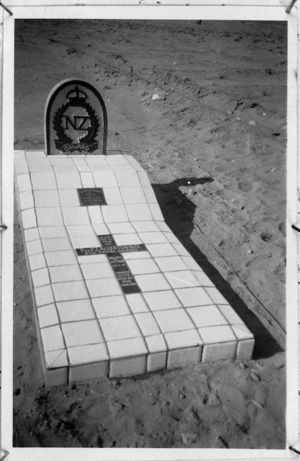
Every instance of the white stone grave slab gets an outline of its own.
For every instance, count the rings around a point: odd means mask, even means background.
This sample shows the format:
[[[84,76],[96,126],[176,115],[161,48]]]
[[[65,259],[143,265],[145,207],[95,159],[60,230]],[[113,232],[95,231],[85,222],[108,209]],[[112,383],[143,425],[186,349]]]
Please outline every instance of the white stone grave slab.
[[[16,151],[15,156],[16,190],[30,274],[38,332],[46,379],[48,386],[91,380],[96,378],[129,376],[209,361],[234,358],[250,359],[253,351],[254,337],[225,299],[167,226],[146,173],[137,161],[130,155],[97,156],[93,155],[47,155],[43,152]]]

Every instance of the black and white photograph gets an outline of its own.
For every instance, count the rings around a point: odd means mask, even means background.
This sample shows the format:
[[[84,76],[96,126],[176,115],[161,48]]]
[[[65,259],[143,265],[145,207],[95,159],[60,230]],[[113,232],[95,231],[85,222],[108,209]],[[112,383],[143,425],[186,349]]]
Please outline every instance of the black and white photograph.
[[[15,19],[14,57],[14,239],[13,316],[13,447],[66,448],[246,449],[284,450],[287,444],[286,431],[287,375],[286,363],[286,284],[288,23],[284,21],[207,20],[196,17],[191,20],[156,19]]]

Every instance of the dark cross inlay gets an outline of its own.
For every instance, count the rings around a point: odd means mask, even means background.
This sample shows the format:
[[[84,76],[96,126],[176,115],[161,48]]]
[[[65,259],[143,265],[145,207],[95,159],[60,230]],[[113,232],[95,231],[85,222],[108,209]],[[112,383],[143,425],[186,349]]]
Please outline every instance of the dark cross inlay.
[[[106,205],[107,205],[103,190],[102,188],[83,188],[81,189],[77,189],[79,199],[80,203],[81,206]]]
[[[133,275],[129,268],[125,259],[123,258],[122,253],[129,252],[147,251],[145,244],[127,245],[122,245],[118,246],[111,234],[99,235],[98,238],[103,247],[97,247],[76,249],[77,255],[82,256],[102,254],[107,254],[108,259],[120,285],[125,295],[126,294],[137,293],[141,291],[135,280]]]

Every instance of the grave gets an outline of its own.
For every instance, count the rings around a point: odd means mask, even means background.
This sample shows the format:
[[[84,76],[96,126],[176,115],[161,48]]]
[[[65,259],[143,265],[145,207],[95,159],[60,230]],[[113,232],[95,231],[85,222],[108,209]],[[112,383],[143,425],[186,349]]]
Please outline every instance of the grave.
[[[85,82],[69,80],[54,89],[49,98],[46,110],[46,151],[16,151],[15,156],[16,192],[29,269],[39,342],[46,381],[49,386],[90,380],[105,377],[113,378],[134,375],[209,361],[233,358],[251,359],[254,343],[254,337],[232,308],[166,224],[146,172],[132,155],[98,155],[106,152],[107,120],[105,105],[98,92]],[[53,122],[59,110],[59,126]]]

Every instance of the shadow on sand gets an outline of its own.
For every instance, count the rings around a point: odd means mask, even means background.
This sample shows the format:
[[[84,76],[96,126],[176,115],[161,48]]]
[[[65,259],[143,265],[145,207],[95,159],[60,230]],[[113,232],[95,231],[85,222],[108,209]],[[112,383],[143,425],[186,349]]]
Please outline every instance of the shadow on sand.
[[[178,189],[183,186],[192,186],[214,181],[209,177],[206,178],[181,178],[167,184],[152,184],[157,199],[167,224],[188,251],[226,299],[254,335],[255,337],[255,346],[253,354],[253,359],[260,359],[270,357],[283,350],[277,342],[271,335],[256,315],[250,310],[242,299],[235,292],[227,281],[222,276],[193,241],[191,235],[195,228],[194,219],[196,206]]]

